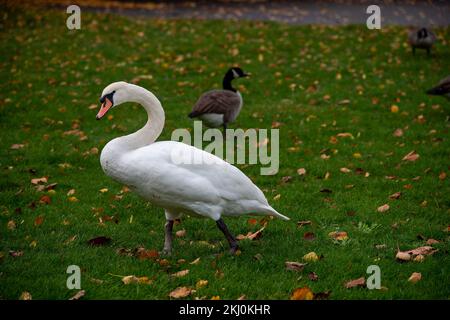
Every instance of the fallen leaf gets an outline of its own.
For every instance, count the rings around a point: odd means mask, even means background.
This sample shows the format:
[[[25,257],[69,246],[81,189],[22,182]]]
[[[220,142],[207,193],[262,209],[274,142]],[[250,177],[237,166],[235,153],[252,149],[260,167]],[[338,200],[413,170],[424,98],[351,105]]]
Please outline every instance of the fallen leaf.
[[[302,263],[291,261],[286,261],[285,264],[286,270],[297,271],[302,271],[307,264],[306,263]]]
[[[397,192],[389,196],[389,199],[399,199],[401,197],[402,193],[401,192]]]
[[[51,204],[51,199],[48,195],[44,195],[40,198],[39,202],[41,203],[48,204],[46,205]]]
[[[319,259],[318,255],[314,252],[309,252],[311,253],[308,253],[303,256],[303,260],[304,260],[308,262],[314,262],[319,260]]]
[[[350,281],[345,284],[346,289],[356,287],[358,286],[363,287],[365,286],[365,279],[366,278],[363,277],[353,280]]]
[[[302,227],[306,225],[310,225],[312,222],[308,220],[306,221],[298,221],[297,223],[297,227]]]
[[[31,179],[31,183],[36,185],[37,184],[42,183],[46,183],[48,182],[48,178],[46,177],[41,177],[43,178],[39,178]]]
[[[108,189],[107,188],[103,188],[99,190],[99,192],[104,193],[108,192]]]
[[[187,287],[179,287],[169,293],[169,297],[177,299],[179,298],[183,298],[188,296],[194,292],[196,292],[195,291]]]
[[[303,239],[309,241],[313,241],[315,238],[315,234],[312,232],[306,232],[305,234],[304,232]]]
[[[199,263],[200,261],[200,256],[198,259],[197,257],[194,261],[190,262],[191,265],[195,265]]]
[[[71,195],[75,194],[76,190],[75,192],[75,189],[71,189],[67,192],[67,196],[73,196]]]
[[[347,240],[349,238],[347,232],[343,231],[334,231],[329,233],[328,236],[336,240],[340,241]]]
[[[319,279],[318,275],[314,272],[310,272],[308,275],[308,278],[312,281],[317,281]]]
[[[246,300],[246,295],[242,295],[238,298],[236,299],[238,300]]]
[[[298,175],[300,175],[301,176],[306,174],[306,169],[304,168],[299,168],[297,171]]]
[[[314,296],[313,292],[307,287],[301,287],[303,288],[299,288],[295,289],[291,295],[290,300],[313,300]]]
[[[245,240],[243,239],[255,240],[259,239],[262,235],[262,231],[264,230],[266,226],[263,226],[262,228],[257,231],[253,233],[252,232],[248,232],[247,235],[243,235],[241,234],[237,236],[236,237],[237,240]]]
[[[11,145],[10,149],[17,150],[22,148],[26,145],[22,144],[14,144],[12,145]]]
[[[415,262],[423,262],[425,260],[425,256],[423,255],[418,255],[412,260]]]
[[[10,250],[9,253],[10,256],[14,257],[18,257],[23,256],[24,252],[22,251],[14,251]]]
[[[188,273],[189,275],[189,271],[187,268],[186,270],[182,270],[172,274],[173,277],[183,277],[187,275]]]
[[[326,290],[328,291],[316,293],[314,296],[314,300],[324,300],[328,299],[331,293],[331,291],[330,290]]]
[[[197,290],[208,285],[208,280],[199,280],[198,282],[197,280],[196,287]]]
[[[408,253],[399,251],[398,253],[397,251],[396,258],[397,260],[406,261],[412,260],[411,259],[410,253],[409,255]]]
[[[439,241],[431,238],[427,240],[426,243],[427,245],[431,245],[439,243]]]
[[[179,230],[175,233],[177,237],[184,237],[186,234],[186,230],[184,229],[180,230]]]
[[[67,199],[71,202],[75,202],[80,201],[74,196],[70,197]]]
[[[390,208],[391,207],[387,204],[385,204],[377,208],[377,211],[381,213],[388,211]]]
[[[68,299],[71,300],[78,300],[85,295],[85,290],[81,290],[79,291],[78,291],[75,295]]]
[[[441,180],[445,180],[447,176],[446,172],[441,172],[439,175],[439,179]]]
[[[415,249],[410,250],[405,252],[412,255],[420,255],[418,254],[427,255],[431,255],[438,251],[438,249],[436,249],[430,246],[422,246]]]
[[[395,137],[399,137],[403,136],[403,130],[399,128],[395,130],[393,134]]]
[[[29,292],[25,291],[23,292],[22,292],[19,298],[19,300],[32,300],[32,296]]]
[[[146,249],[141,247],[136,250],[136,255],[140,260],[151,259],[155,259],[159,257],[159,252],[156,250],[155,249],[147,250]]]
[[[404,161],[415,161],[421,156],[414,151],[412,151],[410,152],[401,159]]]
[[[349,173],[352,171],[350,169],[343,167],[341,169],[340,167],[340,172],[345,173]]]
[[[44,216],[38,216],[35,220],[34,224],[35,226],[39,226],[43,223],[44,219]]]
[[[8,220],[7,227],[9,230],[15,230],[16,228],[16,224],[14,220],[10,220],[9,222]]]
[[[111,242],[111,238],[105,237],[106,236],[101,236],[89,240],[88,243],[89,244],[92,246],[101,246],[109,244]]]
[[[410,282],[414,283],[414,284],[421,280],[422,276],[421,273],[415,272],[413,273],[412,273],[408,280]]]

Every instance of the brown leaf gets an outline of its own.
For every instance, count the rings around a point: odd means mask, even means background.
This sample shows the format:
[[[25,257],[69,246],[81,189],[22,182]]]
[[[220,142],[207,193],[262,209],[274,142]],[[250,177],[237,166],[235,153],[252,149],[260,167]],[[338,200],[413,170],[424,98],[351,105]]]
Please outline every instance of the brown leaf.
[[[445,180],[447,176],[446,172],[441,172],[439,175],[439,179],[441,180]]]
[[[186,230],[184,229],[180,230],[179,230],[175,233],[177,237],[184,237],[186,234]]]
[[[14,257],[18,257],[23,256],[24,252],[22,251],[16,251],[10,250],[9,253],[10,256]]]
[[[422,276],[421,273],[415,272],[413,273],[412,273],[408,280],[410,282],[414,283],[414,284],[421,280]]]
[[[35,220],[34,224],[35,226],[39,226],[43,223],[44,219],[44,216],[38,216]]]
[[[377,208],[377,211],[381,213],[386,212],[390,209],[390,206],[387,204],[385,204]]]
[[[314,297],[314,293],[307,287],[301,287],[303,288],[299,288],[295,289],[291,295],[290,300],[313,300]]]
[[[313,241],[315,238],[315,234],[312,232],[305,232],[303,236],[303,239],[309,241]]]
[[[40,198],[39,202],[40,200],[40,204],[41,203],[47,204],[47,205],[51,203],[51,199],[48,195],[44,195]]]
[[[32,297],[30,293],[26,291],[22,292],[19,298],[19,300],[32,300]]]
[[[318,275],[314,272],[310,272],[308,275],[308,278],[312,281],[317,281],[319,279]]]
[[[179,287],[169,293],[169,297],[177,299],[179,298],[183,298],[188,296],[194,292],[196,291],[186,287]]]
[[[22,148],[26,145],[22,144],[15,144],[11,145],[10,149],[15,150],[17,150]]]
[[[78,300],[85,295],[85,290],[81,290],[79,291],[78,291],[75,295],[68,299],[71,300]]]
[[[310,225],[312,222],[308,220],[306,221],[298,221],[297,223],[297,227],[301,227],[306,225]]]
[[[307,264],[306,263],[302,263],[291,261],[287,261],[285,262],[286,270],[297,271],[302,271]]]
[[[103,236],[101,236],[89,240],[88,243],[89,244],[92,246],[101,246],[109,244],[111,242],[111,238]]]
[[[189,272],[189,271],[187,268],[186,270],[182,270],[172,274],[173,277],[182,277],[186,276]]]
[[[343,231],[334,231],[329,233],[328,236],[336,240],[340,241],[347,240],[349,238],[347,232]]]
[[[411,255],[405,252],[398,251],[396,255],[396,259],[402,261],[407,261],[411,260]]]
[[[331,291],[330,290],[326,290],[328,291],[316,293],[314,296],[314,300],[324,300],[328,299],[331,293]]]
[[[358,286],[363,287],[365,286],[365,279],[366,278],[363,277],[353,280],[350,281],[345,284],[346,289],[356,287]]]
[[[395,130],[393,134],[395,137],[399,137],[403,136],[403,130],[399,128]]]
[[[401,192],[397,192],[389,196],[389,199],[399,199],[401,197],[402,193]]]
[[[31,179],[31,183],[36,185],[40,183],[46,183],[48,182],[48,178],[46,177],[41,177],[43,178],[39,178]]]
[[[243,239],[255,240],[259,239],[262,235],[262,231],[266,228],[265,227],[264,225],[261,229],[253,233],[252,232],[248,232],[247,235],[243,235],[241,234],[237,236],[236,237],[237,240],[245,240]]]
[[[159,252],[156,250],[155,249],[147,250],[144,248],[138,248],[136,254],[136,255],[140,260],[151,259],[155,259],[159,257]]]
[[[439,243],[439,241],[431,238],[427,240],[426,243],[428,245],[432,245],[438,243]]]
[[[436,249],[430,246],[423,246],[407,251],[405,251],[406,253],[414,255],[420,255],[418,254],[425,255],[431,255],[438,251],[438,249]]]
[[[401,159],[404,161],[416,161],[420,156],[421,155],[417,154],[414,150],[410,152]]]
[[[14,220],[10,220],[9,222],[8,220],[7,226],[8,230],[15,230],[16,228],[16,224]]]

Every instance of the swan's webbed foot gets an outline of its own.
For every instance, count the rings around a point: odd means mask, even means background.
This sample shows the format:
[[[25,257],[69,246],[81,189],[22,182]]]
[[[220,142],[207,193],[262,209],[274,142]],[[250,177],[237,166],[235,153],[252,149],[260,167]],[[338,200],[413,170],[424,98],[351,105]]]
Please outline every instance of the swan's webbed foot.
[[[167,220],[165,226],[165,238],[163,250],[161,252],[162,255],[165,255],[170,256],[172,251],[172,233],[174,221],[172,220]]]
[[[216,223],[219,229],[222,231],[226,238],[230,246],[230,253],[235,256],[239,249],[238,243],[234,236],[231,233],[227,227],[224,221],[220,218],[220,219],[216,221]]]

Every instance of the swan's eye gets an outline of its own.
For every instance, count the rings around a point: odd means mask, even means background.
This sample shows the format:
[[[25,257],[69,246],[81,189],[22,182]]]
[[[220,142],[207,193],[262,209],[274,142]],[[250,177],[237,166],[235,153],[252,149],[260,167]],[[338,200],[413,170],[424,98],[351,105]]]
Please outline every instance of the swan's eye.
[[[111,101],[113,101],[113,96],[116,91],[112,91],[111,93],[107,94],[106,94],[100,98],[100,103],[104,103],[106,98],[107,98]]]

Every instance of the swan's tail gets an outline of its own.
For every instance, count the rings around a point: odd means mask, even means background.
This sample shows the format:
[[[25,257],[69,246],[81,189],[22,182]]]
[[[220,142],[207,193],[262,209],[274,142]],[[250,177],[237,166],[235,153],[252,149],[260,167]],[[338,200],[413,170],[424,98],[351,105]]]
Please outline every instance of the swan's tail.
[[[268,205],[264,207],[266,213],[270,215],[286,221],[290,220],[290,218],[281,214],[271,207],[271,206]]]

